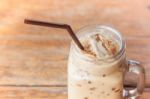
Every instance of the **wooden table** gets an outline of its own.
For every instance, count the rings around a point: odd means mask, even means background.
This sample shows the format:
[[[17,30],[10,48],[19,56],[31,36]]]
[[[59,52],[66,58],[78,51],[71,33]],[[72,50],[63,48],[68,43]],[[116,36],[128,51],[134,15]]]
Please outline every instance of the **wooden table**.
[[[127,45],[127,54],[128,58],[140,61],[144,67],[146,71],[146,87],[145,91],[143,95],[140,99],[150,99],[149,89],[150,85],[150,0],[88,0],[50,0],[0,0],[0,66],[0,99],[67,99],[67,63],[70,41],[71,40],[69,36],[65,30],[33,26],[23,24],[24,18],[29,18],[52,22],[66,23],[71,25],[75,31],[82,27],[86,25],[93,24],[100,24],[112,26],[119,30],[123,35],[126,41]],[[130,77],[131,81],[126,83],[128,85],[135,85],[135,78]]]

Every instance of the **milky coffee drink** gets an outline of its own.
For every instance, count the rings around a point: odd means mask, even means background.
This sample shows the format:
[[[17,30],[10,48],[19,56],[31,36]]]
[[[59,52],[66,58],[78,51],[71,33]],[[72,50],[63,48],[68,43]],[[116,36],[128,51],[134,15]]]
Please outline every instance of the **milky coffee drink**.
[[[84,47],[84,51],[81,51],[72,41],[69,58],[68,67],[68,99],[122,99],[123,95],[122,96],[123,86],[123,68],[126,63],[125,55],[121,55],[121,58],[118,54],[121,49],[122,43],[118,40],[120,40],[117,36],[113,35],[109,31],[105,31],[102,29],[98,30],[92,29],[89,31],[79,31],[81,35],[79,35],[79,38]]]

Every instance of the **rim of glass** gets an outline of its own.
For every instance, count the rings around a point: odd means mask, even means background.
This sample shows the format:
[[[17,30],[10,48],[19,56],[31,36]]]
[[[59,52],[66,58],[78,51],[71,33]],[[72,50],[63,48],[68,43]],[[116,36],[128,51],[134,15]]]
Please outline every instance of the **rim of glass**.
[[[97,58],[95,59],[99,60],[112,59],[121,57],[122,55],[125,51],[125,47],[126,47],[124,39],[122,37],[121,33],[112,27],[104,25],[94,24],[96,25],[87,25],[83,27],[76,31],[78,32],[76,32],[77,36],[79,36],[83,35],[82,32],[83,32],[90,29],[95,29],[93,28],[97,29],[96,28],[100,29],[104,29],[108,30],[112,32],[119,37],[119,38],[121,42],[120,50],[115,54],[115,55],[104,58],[99,59]],[[78,53],[84,53],[81,51],[82,50],[78,48],[72,40],[71,45],[72,46],[74,47],[77,52],[78,50]],[[89,57],[86,55],[85,55],[88,59],[93,60],[93,58]],[[80,37],[79,38],[80,40]]]

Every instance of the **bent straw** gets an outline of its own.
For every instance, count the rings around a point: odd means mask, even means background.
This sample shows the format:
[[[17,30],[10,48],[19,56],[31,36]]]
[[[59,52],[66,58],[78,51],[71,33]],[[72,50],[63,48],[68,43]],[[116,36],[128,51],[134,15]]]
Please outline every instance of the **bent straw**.
[[[48,22],[44,22],[35,20],[26,19],[25,18],[24,23],[34,25],[44,26],[56,28],[67,29],[68,33],[69,33],[73,40],[81,50],[84,50],[84,47],[83,46],[75,34],[70,26],[71,25],[64,24],[52,23]]]

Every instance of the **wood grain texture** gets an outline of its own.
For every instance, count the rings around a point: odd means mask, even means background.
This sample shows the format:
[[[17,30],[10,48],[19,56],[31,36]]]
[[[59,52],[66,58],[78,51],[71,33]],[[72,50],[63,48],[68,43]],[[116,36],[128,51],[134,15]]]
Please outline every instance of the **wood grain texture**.
[[[65,87],[0,87],[0,99],[67,99],[66,87],[65,89]]]
[[[87,3],[87,0],[64,0],[60,2],[60,0],[0,0],[0,62],[0,98],[3,99],[67,99],[66,94],[66,90],[65,86],[67,85],[67,62],[70,42],[71,40],[69,36],[65,30],[60,29],[56,29],[44,27],[25,25],[23,22],[25,18],[37,19],[43,21],[55,22],[62,23],[70,24],[75,31],[86,25],[93,24],[101,24],[108,25],[114,27],[120,31],[123,35],[127,43],[127,53],[128,59],[132,59],[140,61],[144,67],[146,71],[146,87],[150,87],[150,43],[150,35],[149,31],[150,27],[150,0],[123,0],[112,0],[114,1],[106,0],[89,0]],[[133,76],[126,77],[131,80],[126,80],[126,85],[134,85],[136,82]],[[148,99],[150,96],[146,91],[141,99]],[[53,87],[58,86],[60,87]]]
[[[73,26],[75,30],[79,29],[83,26],[90,24],[104,24],[116,27],[118,29],[126,36],[150,36],[149,31],[150,24],[149,20],[150,14],[149,6],[150,4],[150,0],[143,0],[145,1],[137,0],[127,0],[121,1],[123,0],[117,0],[110,2],[107,0],[89,0],[89,3],[85,0],[79,1],[81,0],[63,0],[60,4],[60,0],[37,0],[25,0],[27,1],[19,0],[1,0],[0,10],[1,22],[2,25],[0,26],[1,32],[2,33],[6,35],[15,34],[34,34],[36,35],[45,33],[44,34],[44,35],[48,33],[48,29],[38,28],[30,26],[25,26],[23,23],[24,18],[32,18],[41,20],[45,21],[49,21],[67,23]]]
[[[66,87],[0,87],[0,99],[67,99],[67,92]],[[137,99],[150,99],[150,95],[149,92],[145,91],[147,92],[143,92],[145,93],[139,98]]]
[[[12,37],[9,37],[9,40],[5,38],[5,40],[1,40],[0,45],[0,74],[0,84],[3,85],[66,85],[67,77],[67,60],[69,49],[69,45],[67,41],[61,40],[59,42],[59,48],[52,46],[48,46],[53,42],[57,42],[57,40],[44,40],[37,39],[37,40],[30,38],[32,37],[25,38],[23,39],[22,37],[16,38],[12,40]],[[127,44],[127,53],[128,59],[133,59],[141,62],[141,63],[144,67],[146,71],[146,85],[150,87],[149,74],[150,69],[149,67],[150,63],[149,62],[150,47],[149,43],[150,39],[145,37],[143,38],[137,38],[131,37],[133,38],[126,38]],[[131,80],[132,81],[126,80],[127,84],[135,84],[136,80],[130,76]]]

